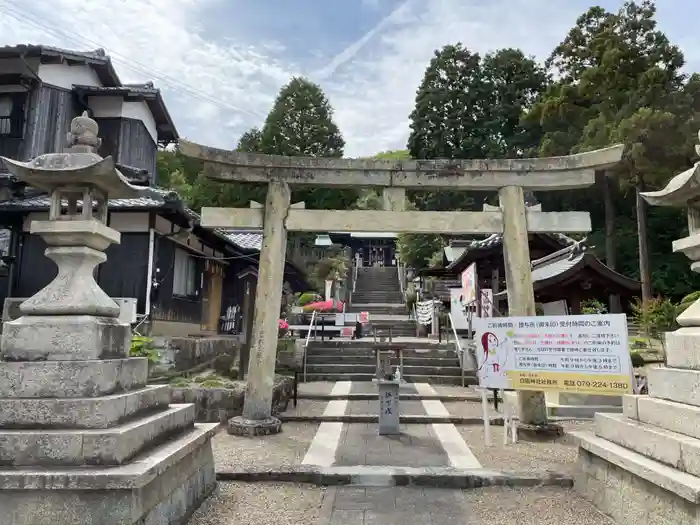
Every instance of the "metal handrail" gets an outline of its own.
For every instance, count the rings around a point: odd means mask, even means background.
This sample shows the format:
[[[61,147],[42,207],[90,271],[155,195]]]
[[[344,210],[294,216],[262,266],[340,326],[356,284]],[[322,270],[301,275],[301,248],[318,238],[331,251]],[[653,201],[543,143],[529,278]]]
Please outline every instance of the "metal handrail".
[[[309,325],[309,329],[307,333],[303,350],[303,382],[307,382],[307,351],[310,341],[312,331],[314,331],[314,327],[316,316],[316,309],[312,313],[311,320]]]
[[[402,267],[400,261],[397,260],[397,271],[400,290],[400,291],[402,295],[403,296],[405,292],[405,288],[404,284]]]
[[[355,257],[353,267],[352,291],[354,292],[356,288],[356,284],[359,270],[358,259],[359,258]]]
[[[453,335],[455,340],[455,344],[457,352],[460,365],[461,373],[461,386],[464,387],[465,386],[464,363],[464,352],[461,346],[458,335],[456,330],[451,312],[448,312],[448,316]]]

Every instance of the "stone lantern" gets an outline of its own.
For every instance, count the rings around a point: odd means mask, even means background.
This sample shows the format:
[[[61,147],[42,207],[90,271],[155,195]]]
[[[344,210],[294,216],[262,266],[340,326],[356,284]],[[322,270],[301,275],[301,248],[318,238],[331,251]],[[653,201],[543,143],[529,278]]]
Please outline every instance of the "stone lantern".
[[[129,357],[131,326],[119,320],[119,306],[102,290],[93,277],[94,268],[106,261],[105,248],[120,241],[120,233],[106,225],[108,198],[131,198],[153,195],[151,190],[131,185],[115,167],[114,159],[98,156],[98,124],[85,114],[72,120],[67,152],[42,155],[27,163],[0,157],[14,177],[50,195],[49,220],[32,221],[30,232],[41,236],[48,246],[44,254],[57,264],[58,274],[48,285],[20,305],[21,318],[4,324],[0,360],[0,512],[2,525],[102,525],[181,524],[216,486],[210,440],[217,424],[195,424],[195,409],[193,404],[171,405],[168,385],[148,385],[148,359]]]

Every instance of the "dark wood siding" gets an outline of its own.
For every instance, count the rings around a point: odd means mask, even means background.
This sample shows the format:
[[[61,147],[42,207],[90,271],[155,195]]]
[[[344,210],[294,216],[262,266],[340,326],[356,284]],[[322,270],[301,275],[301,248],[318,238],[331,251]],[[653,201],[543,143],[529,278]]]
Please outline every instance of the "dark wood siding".
[[[118,163],[147,170],[151,177],[151,184],[155,184],[157,146],[142,121],[134,119],[129,119],[125,118],[121,120]]]
[[[17,287],[15,294],[16,297],[30,297],[50,283],[57,276],[57,268],[54,262],[49,259],[44,255],[47,245],[41,237],[24,232],[22,236],[22,244],[20,250],[20,259],[18,262],[19,273]]]
[[[167,237],[156,235],[156,261],[154,266],[158,271],[155,276],[159,283],[157,295],[153,303],[152,318],[157,320],[192,323],[201,323],[202,315],[202,300],[201,279],[197,279],[197,296],[192,298],[173,296],[173,279],[175,259],[175,250],[179,245]],[[203,259],[198,259],[198,276],[203,272]]]
[[[27,121],[25,129],[25,138],[20,156],[22,160],[29,160],[45,153],[63,152],[67,147],[67,134],[70,129],[70,121],[79,114],[79,109],[73,93],[64,89],[43,85],[39,85],[31,94],[27,114]]]
[[[121,118],[94,118],[99,127],[99,135],[102,140],[102,142],[98,150],[98,154],[105,158],[111,155],[119,163],[119,142],[121,122]]]
[[[97,267],[97,282],[110,297],[135,297],[138,301],[138,312],[144,312],[145,304],[146,277],[148,264],[148,233],[123,233],[121,244],[111,246],[105,251],[108,261]],[[46,244],[40,236],[24,233],[19,264],[19,272],[17,288],[14,294],[17,297],[30,297],[51,282],[57,273],[57,266],[44,255]]]
[[[121,233],[121,245],[111,245],[105,252],[107,256],[107,261],[98,267],[98,283],[110,297],[137,298],[137,310],[140,314],[145,312],[145,306],[148,266],[148,233]]]

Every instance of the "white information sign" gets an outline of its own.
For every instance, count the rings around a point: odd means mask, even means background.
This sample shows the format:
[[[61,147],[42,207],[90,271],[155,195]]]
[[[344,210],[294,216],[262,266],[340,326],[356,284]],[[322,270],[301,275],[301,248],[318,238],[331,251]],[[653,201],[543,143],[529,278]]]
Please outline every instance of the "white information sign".
[[[484,388],[549,391],[561,391],[605,395],[620,395],[632,392],[632,368],[629,353],[626,316],[622,314],[601,315],[516,317],[498,318],[473,318],[480,387]]]

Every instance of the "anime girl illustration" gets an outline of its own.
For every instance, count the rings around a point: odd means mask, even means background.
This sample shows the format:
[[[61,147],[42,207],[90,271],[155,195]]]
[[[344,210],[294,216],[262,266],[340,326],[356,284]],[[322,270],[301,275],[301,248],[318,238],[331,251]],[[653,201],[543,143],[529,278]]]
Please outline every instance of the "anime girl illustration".
[[[504,346],[506,341],[500,341],[496,334],[489,332],[484,332],[480,340],[483,354],[479,368],[480,383],[488,386],[488,388],[510,388],[509,380],[506,374],[505,366],[507,357],[507,352]]]

